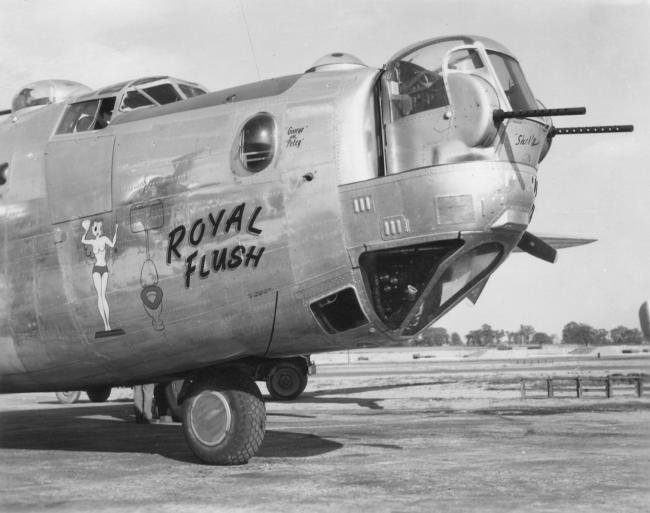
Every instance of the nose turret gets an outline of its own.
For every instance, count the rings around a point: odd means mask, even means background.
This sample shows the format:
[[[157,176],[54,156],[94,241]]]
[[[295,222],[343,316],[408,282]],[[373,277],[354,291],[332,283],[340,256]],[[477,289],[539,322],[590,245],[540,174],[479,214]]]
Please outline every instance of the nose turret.
[[[422,43],[397,54],[388,64],[382,78],[382,100],[387,154],[386,165],[389,175],[427,166],[435,166],[467,161],[490,160],[508,161],[537,166],[549,129],[549,124],[532,120],[498,121],[493,117],[496,111],[529,110],[537,108],[537,103],[516,60],[500,45],[490,40],[471,37],[452,37]]]
[[[456,36],[414,44],[391,58],[379,80],[377,112],[383,176],[362,182],[340,186],[345,241],[353,266],[357,267],[358,288],[365,291],[364,306],[378,326],[395,338],[412,337],[467,296],[479,294],[490,275],[516,247],[546,261],[555,261],[555,249],[526,231],[533,214],[537,187],[537,169],[554,136],[570,132],[552,127],[550,116],[583,114],[584,108],[540,109],[515,58],[507,49],[492,40],[470,36]],[[631,127],[586,127],[584,133],[631,130]]]
[[[536,121],[516,119],[495,122],[494,111],[537,107],[535,101],[516,62],[504,48],[492,42],[463,37],[436,40],[411,47],[392,59],[380,81],[386,176],[371,181],[342,186],[346,242],[353,262],[357,263],[369,306],[381,325],[398,337],[411,337],[443,314],[484,282],[521,239],[531,218],[537,187],[537,166],[550,126]]]

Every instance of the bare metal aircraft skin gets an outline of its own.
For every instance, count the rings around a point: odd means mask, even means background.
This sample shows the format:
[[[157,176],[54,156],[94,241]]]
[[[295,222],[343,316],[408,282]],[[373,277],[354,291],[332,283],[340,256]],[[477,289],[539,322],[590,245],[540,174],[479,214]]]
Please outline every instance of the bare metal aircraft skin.
[[[489,277],[515,248],[551,261],[556,257],[552,246],[526,232],[534,210],[538,166],[557,132],[548,115],[575,113],[540,109],[513,54],[494,41],[470,35],[423,41],[396,54],[383,69],[369,68],[348,54],[327,55],[305,73],[208,94],[197,84],[155,76],[93,91],[71,82],[36,83],[22,90],[0,129],[0,388],[4,392],[67,390],[186,379],[180,399],[187,403],[184,421],[189,444],[204,461],[241,464],[257,451],[259,432],[239,416],[259,407],[250,369],[262,362],[367,344],[382,345],[413,338],[467,296],[475,302]],[[202,426],[199,412],[214,407],[228,411],[222,431]],[[233,448],[227,432],[250,431],[248,449]],[[45,86],[51,88],[45,102],[34,99]],[[249,394],[239,402],[231,391]],[[588,242],[565,240],[559,246]]]

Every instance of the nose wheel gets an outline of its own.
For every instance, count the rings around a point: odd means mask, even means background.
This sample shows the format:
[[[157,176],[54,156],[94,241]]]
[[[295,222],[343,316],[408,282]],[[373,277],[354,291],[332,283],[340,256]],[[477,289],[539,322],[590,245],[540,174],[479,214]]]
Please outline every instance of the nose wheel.
[[[111,393],[112,389],[110,386],[100,386],[96,387],[93,387],[86,390],[86,394],[87,394],[90,401],[97,403],[105,402],[109,397]]]
[[[212,376],[196,381],[187,396],[183,401],[182,415],[184,435],[189,446],[196,456],[208,463],[222,465],[233,465],[244,464],[256,454],[264,439],[266,415],[264,403],[259,389],[251,377],[242,373],[232,372],[216,377]]]
[[[272,397],[277,400],[284,401],[295,399],[305,390],[308,379],[306,371],[293,363],[287,362],[276,364],[270,371],[266,379],[266,384],[269,392]]]

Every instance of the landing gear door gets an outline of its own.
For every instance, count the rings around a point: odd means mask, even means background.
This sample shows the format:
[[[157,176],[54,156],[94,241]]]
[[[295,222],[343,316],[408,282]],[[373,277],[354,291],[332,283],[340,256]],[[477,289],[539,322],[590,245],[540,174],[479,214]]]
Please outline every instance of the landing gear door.
[[[52,224],[95,215],[112,210],[112,162],[115,137],[111,134],[87,133],[53,139],[48,145],[46,152],[46,166],[47,188]]]

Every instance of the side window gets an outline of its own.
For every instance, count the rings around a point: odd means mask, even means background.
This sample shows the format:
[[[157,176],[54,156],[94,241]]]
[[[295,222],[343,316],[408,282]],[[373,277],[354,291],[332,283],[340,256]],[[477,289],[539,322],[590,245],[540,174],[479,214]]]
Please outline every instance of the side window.
[[[95,130],[106,128],[110,123],[113,113],[116,100],[114,96],[109,98],[104,98],[101,102],[94,127]]]
[[[93,125],[99,104],[99,100],[91,100],[70,105],[57,129],[57,134],[65,134],[90,130]]]
[[[248,173],[257,173],[263,170],[269,166],[273,159],[276,151],[277,141],[277,130],[275,121],[272,115],[267,113],[259,113],[248,120],[241,129],[238,140],[235,143],[233,150],[234,163],[237,170],[242,170]]]
[[[310,309],[323,329],[328,333],[332,334],[345,331],[367,324],[368,321],[361,308],[355,292],[353,288],[346,288],[317,301],[310,305]]]
[[[97,130],[105,128],[110,122],[115,104],[115,97],[109,97],[101,100],[97,99],[76,103],[69,106],[57,130],[56,134],[62,134],[82,132],[93,130]]]

